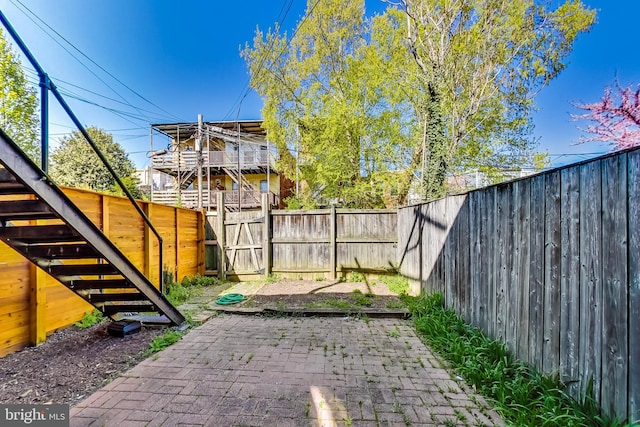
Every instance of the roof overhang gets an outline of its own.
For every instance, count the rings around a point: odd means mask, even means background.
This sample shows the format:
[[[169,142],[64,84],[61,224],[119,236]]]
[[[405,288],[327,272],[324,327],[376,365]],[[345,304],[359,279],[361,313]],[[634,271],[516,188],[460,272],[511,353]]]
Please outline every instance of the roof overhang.
[[[249,139],[253,142],[265,142],[266,132],[262,127],[263,120],[243,120],[239,121],[230,121],[204,122],[203,127],[216,137],[227,140],[235,136],[243,140]],[[192,138],[198,128],[198,122],[182,122],[180,123],[152,124],[152,129],[165,135],[175,141],[184,141]]]

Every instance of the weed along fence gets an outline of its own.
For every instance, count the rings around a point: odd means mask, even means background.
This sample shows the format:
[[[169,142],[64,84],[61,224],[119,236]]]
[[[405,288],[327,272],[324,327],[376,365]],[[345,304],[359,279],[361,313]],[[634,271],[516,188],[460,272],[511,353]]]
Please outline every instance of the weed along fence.
[[[40,269],[36,267],[4,243],[0,241],[0,357],[29,344],[42,342],[49,333],[80,320],[86,311],[90,311],[94,308]],[[146,230],[142,220],[128,200],[87,191],[67,188],[63,191],[85,214],[156,286],[159,272],[158,243],[155,236]],[[139,202],[164,240],[164,267],[178,278],[204,272],[204,216],[201,212],[175,208],[146,202]],[[52,220],[39,220],[44,224]]]
[[[640,420],[640,149],[635,149],[544,173],[540,175],[402,209],[398,213],[400,272],[426,292],[439,292],[444,296],[447,306],[492,337],[505,342],[514,355],[548,374],[557,374],[574,396],[584,392],[592,378],[594,395],[606,412],[612,411],[622,418]]]
[[[284,277],[312,279],[320,277],[334,278],[352,271],[367,273],[383,273],[392,269],[396,262],[397,214],[395,210],[364,210],[346,209],[294,210],[270,211],[264,201],[262,211],[224,212],[220,210],[208,218],[211,229],[215,232],[216,240],[207,241],[225,249],[217,252],[216,268],[225,267],[219,274],[244,279],[259,275],[277,274]],[[224,206],[224,202],[219,195],[218,206]]]

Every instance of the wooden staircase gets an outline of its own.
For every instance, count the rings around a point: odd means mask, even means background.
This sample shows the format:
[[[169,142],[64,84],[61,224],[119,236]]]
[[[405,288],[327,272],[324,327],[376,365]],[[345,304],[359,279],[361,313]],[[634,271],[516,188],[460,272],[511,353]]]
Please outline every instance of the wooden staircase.
[[[25,154],[0,128],[0,239],[113,320],[119,320],[135,313],[154,314],[145,318],[150,322],[182,324],[185,318],[91,221],[81,211]]]

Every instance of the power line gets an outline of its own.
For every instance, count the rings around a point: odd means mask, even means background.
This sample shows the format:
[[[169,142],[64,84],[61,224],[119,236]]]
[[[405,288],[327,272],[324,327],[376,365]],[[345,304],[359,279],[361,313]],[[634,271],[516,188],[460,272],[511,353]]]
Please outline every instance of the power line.
[[[223,120],[229,119],[236,109],[236,104],[238,107],[237,117],[238,117],[243,100],[247,97],[251,90],[250,83],[251,78],[248,78],[241,93],[236,100],[227,113],[223,118]],[[283,16],[283,10],[285,10],[286,0],[285,1],[280,10],[280,12],[275,24],[281,27],[284,23],[293,4],[294,0],[290,0]],[[259,62],[258,67],[257,75],[259,75],[266,59],[273,46],[275,39],[272,39],[269,48],[264,53]],[[320,0],[317,0],[311,11],[312,12],[318,4]],[[295,33],[297,32],[297,27],[296,29],[292,38],[295,37]],[[306,15],[303,22],[306,18]]]
[[[133,105],[127,101],[124,97],[101,78],[59,42],[31,17],[17,6],[14,2],[18,3],[39,21],[48,28],[72,48],[89,61],[113,79],[138,97],[161,111],[178,120],[180,120],[180,118],[152,102],[127,85],[88,56],[58,32],[27,7],[19,0],[10,0],[19,10],[55,42],[84,67],[93,75],[118,96],[128,105],[136,110],[141,110],[140,108]],[[141,111],[138,112],[144,116]]]

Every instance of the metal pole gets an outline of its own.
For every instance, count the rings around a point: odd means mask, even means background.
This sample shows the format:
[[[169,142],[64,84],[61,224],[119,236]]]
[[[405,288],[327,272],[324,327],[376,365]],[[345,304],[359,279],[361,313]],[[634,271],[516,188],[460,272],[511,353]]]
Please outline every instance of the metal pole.
[[[153,165],[152,167],[153,159],[153,128],[154,127],[150,126],[150,153],[149,157],[148,178],[148,183],[150,187],[150,200],[153,201],[154,188],[153,187]]]
[[[41,94],[41,168],[46,174],[48,167],[48,90],[51,89],[51,82],[48,76],[22,40],[0,9],[0,20],[10,35],[28,60],[34,68],[38,75],[40,80]]]
[[[238,157],[237,164],[238,168],[237,175],[238,197],[238,211],[241,212],[241,199],[242,195],[241,184],[242,180],[241,169],[241,160],[240,155],[241,157],[240,134],[240,123],[241,122],[237,121],[237,133],[238,131],[237,139]]]
[[[207,175],[207,201],[208,199],[207,208],[208,211],[212,210],[211,207],[212,203],[211,180],[210,154],[210,141],[209,132],[207,128],[206,136],[207,134],[206,141],[206,151],[207,159],[206,163]]]
[[[270,188],[270,145],[268,139],[267,141],[267,150],[266,154],[267,168],[267,193],[269,202],[270,204],[270,193],[271,195]]]
[[[41,102],[41,168],[46,174],[48,171],[48,119],[49,114],[48,101],[48,95],[50,87],[50,81],[47,74],[45,73],[40,74]]]
[[[177,198],[177,202],[180,206],[182,205],[181,194],[181,187],[180,164],[180,128],[178,124],[177,126],[177,138],[175,148],[176,146],[177,154],[177,193],[178,197]]]
[[[198,131],[196,139],[196,143],[197,169],[198,200],[198,208],[202,210],[203,204],[203,194],[202,189],[203,173],[202,169],[203,165],[202,146],[203,120],[202,114],[198,114]]]

